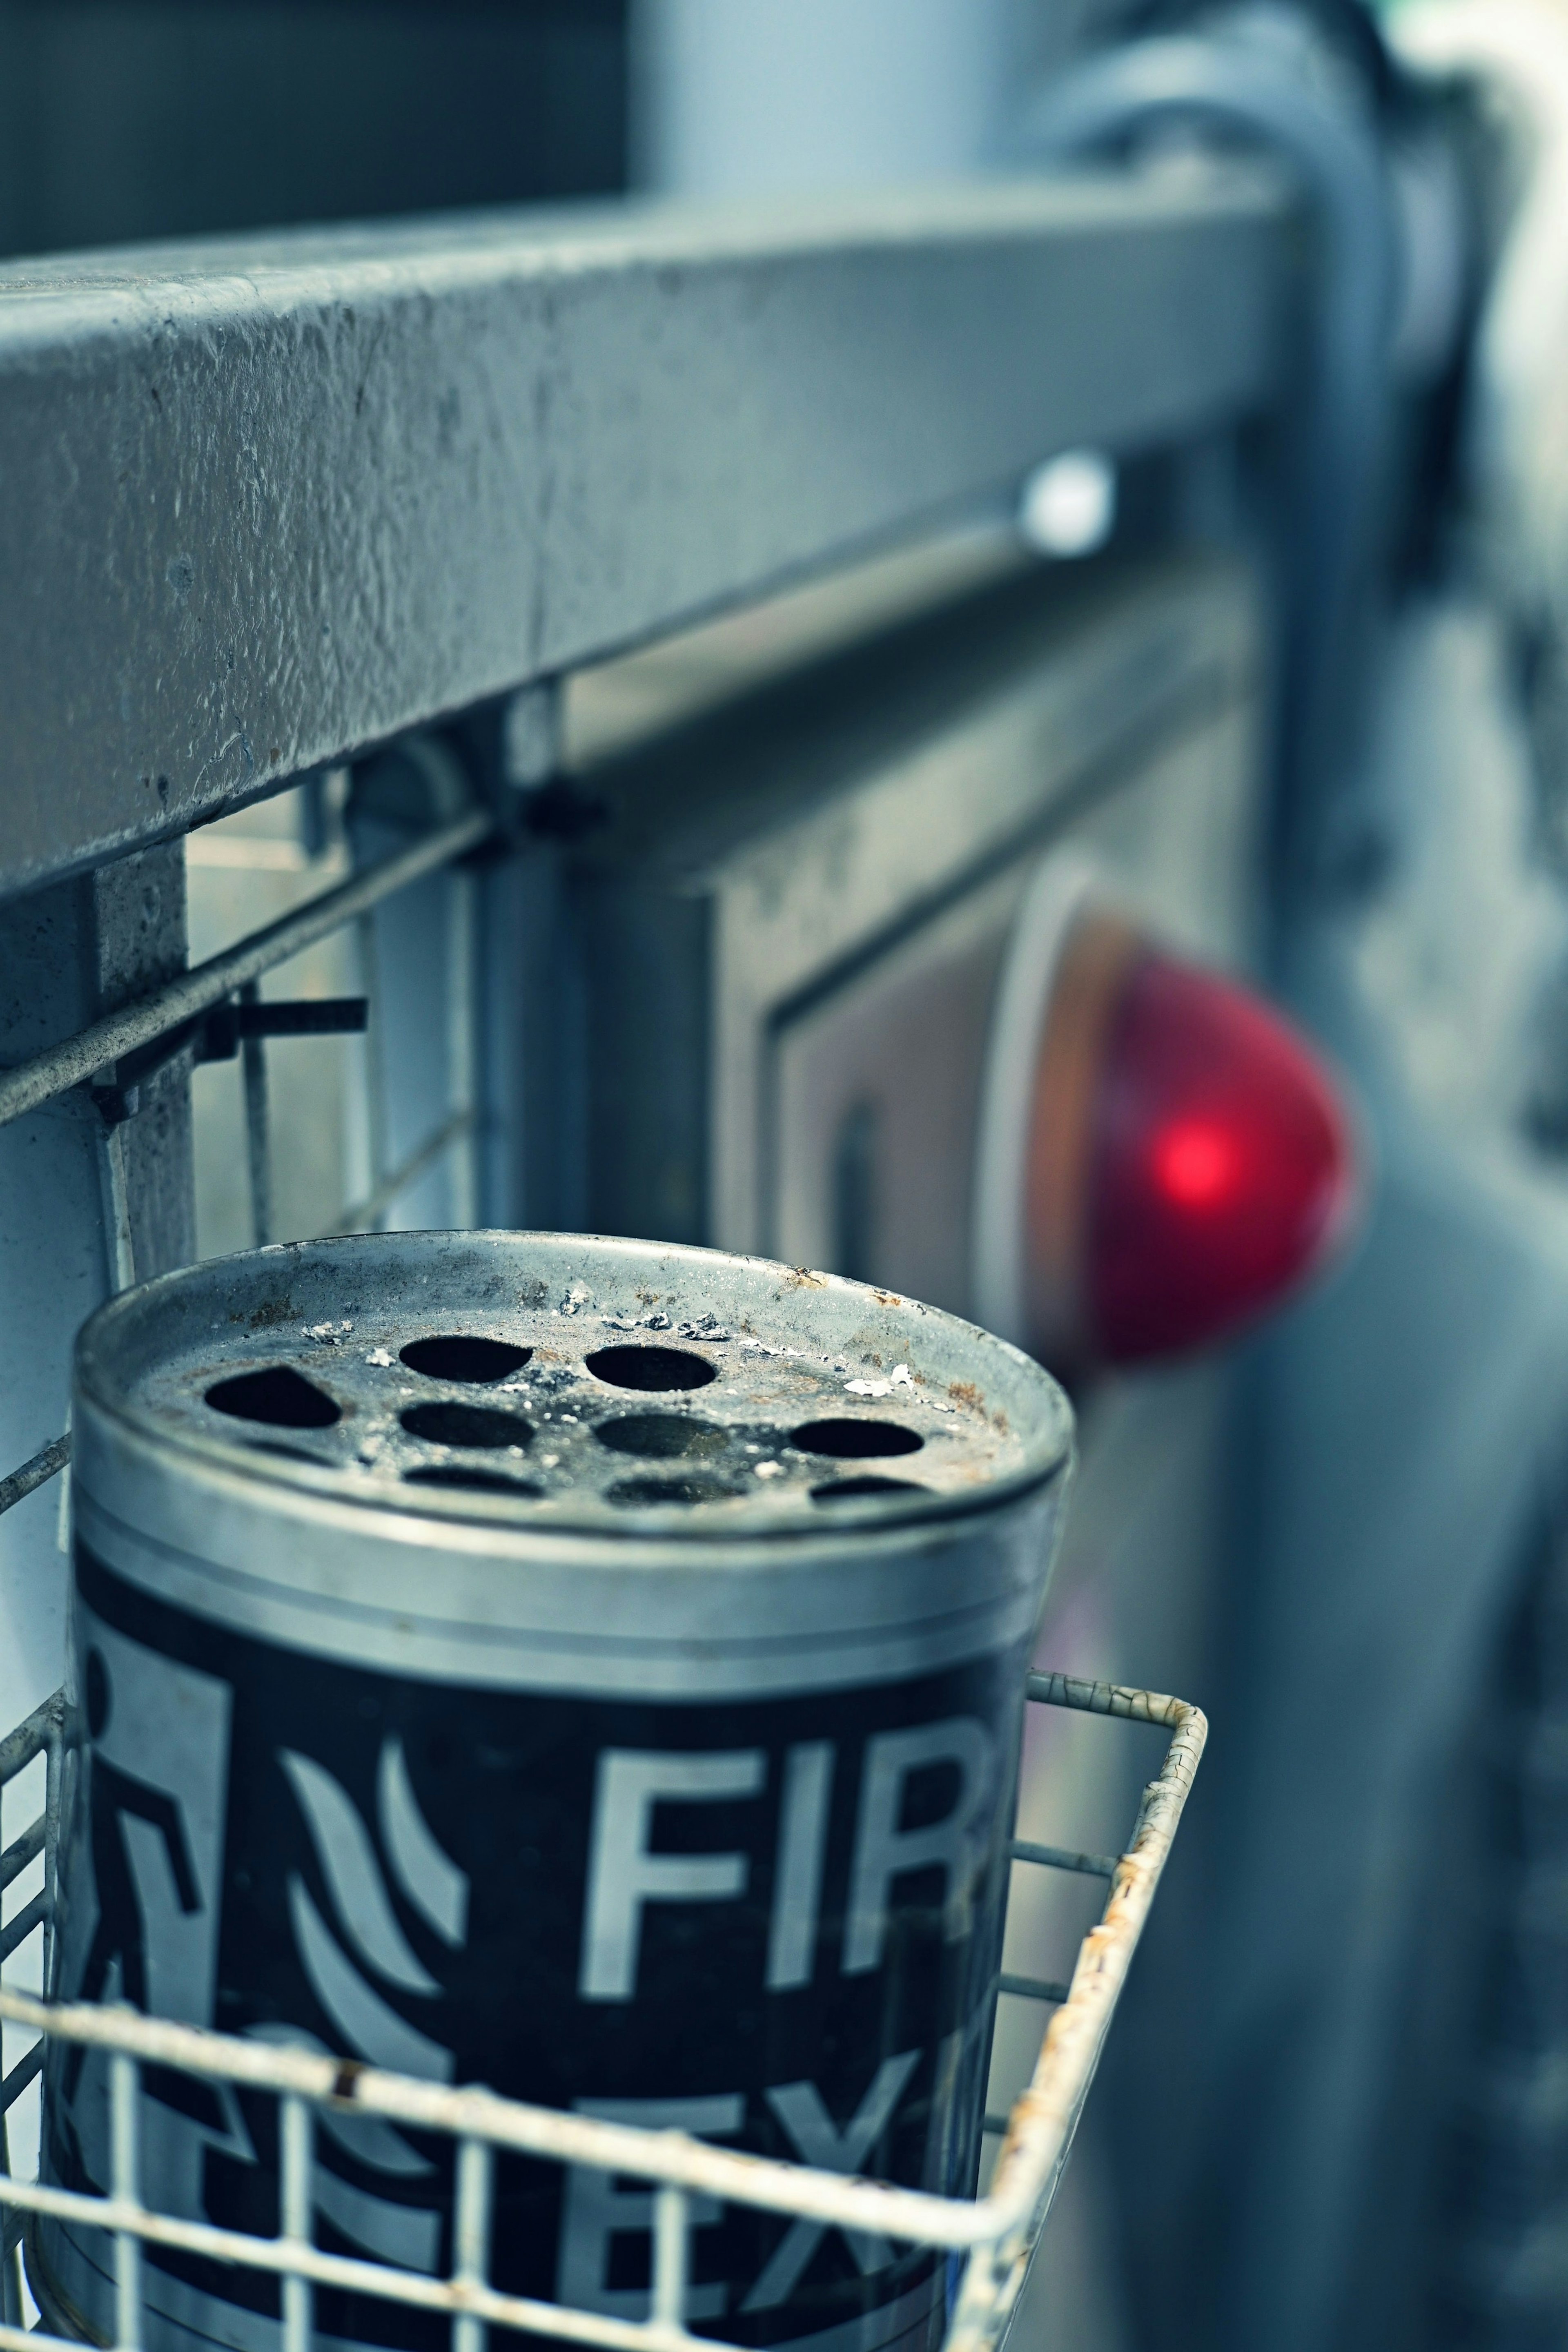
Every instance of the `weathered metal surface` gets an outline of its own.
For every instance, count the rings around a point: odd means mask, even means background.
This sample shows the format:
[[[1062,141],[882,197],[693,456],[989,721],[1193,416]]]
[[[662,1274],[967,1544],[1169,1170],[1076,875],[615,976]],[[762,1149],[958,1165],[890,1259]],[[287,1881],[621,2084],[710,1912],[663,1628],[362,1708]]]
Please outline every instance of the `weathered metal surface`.
[[[8,729],[0,889],[9,892],[174,832],[347,751],[621,646],[1008,485],[1051,450],[1085,439],[1125,448],[1189,433],[1256,407],[1274,388],[1290,201],[1281,182],[1249,166],[1222,165],[718,215],[661,209],[495,215],[7,265],[0,273],[0,693]]]
[[[69,1433],[47,1443],[16,1470],[0,1481],[0,1513],[6,1511],[57,1475],[69,1459]]]
[[[68,1416],[69,1349],[78,1325],[132,1269],[150,1276],[193,1255],[193,1144],[188,1059],[169,1064],[143,1087],[138,1118],[110,1128],[84,1090],[0,1127],[0,1318],[14,1370],[0,1394],[0,1471],[9,1474],[57,1439]],[[184,860],[179,845],[162,845],[0,908],[0,1087],[11,1083],[16,1064],[64,1049],[78,1031],[156,987],[186,961]],[[21,1494],[6,1480],[8,1505],[0,1526],[0,1720],[19,1717],[60,1680],[65,1591],[57,1492]]]

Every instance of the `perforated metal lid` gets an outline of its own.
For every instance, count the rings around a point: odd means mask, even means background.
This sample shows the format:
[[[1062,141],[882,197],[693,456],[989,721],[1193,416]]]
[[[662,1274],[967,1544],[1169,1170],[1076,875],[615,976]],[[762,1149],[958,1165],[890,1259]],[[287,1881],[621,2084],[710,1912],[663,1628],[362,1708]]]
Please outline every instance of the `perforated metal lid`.
[[[1071,1412],[1050,1377],[1015,1349],[945,1314],[838,1278],[700,1250],[578,1236],[471,1234],[366,1236],[267,1249],[170,1276],[112,1302],[86,1327],[78,1352],[80,1395],[120,1423],[256,1475],[376,1507],[545,1526],[627,1527],[691,1537],[821,1531],[826,1521],[900,1519],[989,1506],[1059,1470],[1071,1447]]]

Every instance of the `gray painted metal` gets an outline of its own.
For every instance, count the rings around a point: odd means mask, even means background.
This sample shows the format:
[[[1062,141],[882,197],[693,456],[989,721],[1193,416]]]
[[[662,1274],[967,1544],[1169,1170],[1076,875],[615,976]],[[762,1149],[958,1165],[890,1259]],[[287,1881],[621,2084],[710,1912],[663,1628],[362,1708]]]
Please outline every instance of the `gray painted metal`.
[[[14,1372],[0,1392],[0,1472],[28,1465],[54,1446],[68,1419],[69,1351],[77,1327],[131,1271],[152,1276],[193,1255],[193,1197],[189,1055],[168,1063],[142,1089],[139,1115],[110,1129],[84,1090],[0,1126],[0,1320]],[[184,966],[187,946],[183,852],[178,845],[162,845],[0,908],[0,1087],[10,1082],[13,1066],[63,1049],[85,1027],[144,997]],[[17,1720],[59,1682],[66,1591],[58,1489],[20,1494],[7,1476],[0,1547],[0,1719]]]
[[[69,1459],[70,1443],[68,1433],[49,1442],[9,1476],[0,1480],[0,1513],[6,1511],[57,1475]]]
[[[1050,451],[1085,439],[1124,449],[1187,434],[1266,402],[1281,372],[1279,318],[1291,201],[1282,180],[1249,165],[1186,165],[1179,170],[718,213],[659,208],[486,215],[8,265],[0,275],[0,689],[8,726],[0,891],[12,892],[181,830],[349,751],[567,667],[1003,488]]]

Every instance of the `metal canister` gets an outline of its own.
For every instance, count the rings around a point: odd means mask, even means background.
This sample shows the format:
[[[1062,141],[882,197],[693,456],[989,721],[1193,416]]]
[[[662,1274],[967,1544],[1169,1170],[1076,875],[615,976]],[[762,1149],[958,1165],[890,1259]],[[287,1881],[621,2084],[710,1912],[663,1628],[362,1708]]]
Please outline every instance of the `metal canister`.
[[[62,1853],[58,1991],[601,2116],[684,2129],[756,2152],[958,2194],[975,2184],[1026,1667],[1040,1613],[1072,1443],[1066,1401],[1028,1358],[956,1319],[840,1279],[688,1248],[564,1236],[420,1234],[270,1248],[169,1276],[113,1300],[81,1334],[74,1412],[74,1777]],[[703,2210],[694,2237],[691,2319],[743,2344],[867,2352],[933,2342],[944,2320],[938,2257],[753,2211]],[[652,2197],[622,2182],[516,2159],[497,2172],[491,2275],[504,2287],[631,2318],[647,2312]],[[162,2210],[270,2235],[278,2226],[276,2102],[149,2071],[142,2103],[142,2193]],[[313,2189],[318,2243],[435,2274],[451,2264],[450,2147],[371,2119],[322,2114]],[[205,2342],[270,2352],[280,2325],[274,2281],[151,2250],[145,2281],[154,2348]],[[103,2188],[109,2163],[102,2057],[56,2049],[45,2083],[45,2170],[62,2185]],[[56,2324],[106,2341],[114,2332],[108,2252],[95,2233],[46,2221],[30,2246],[35,2290]],[[321,2292],[316,2329],[340,2342],[423,2345],[419,2315]]]

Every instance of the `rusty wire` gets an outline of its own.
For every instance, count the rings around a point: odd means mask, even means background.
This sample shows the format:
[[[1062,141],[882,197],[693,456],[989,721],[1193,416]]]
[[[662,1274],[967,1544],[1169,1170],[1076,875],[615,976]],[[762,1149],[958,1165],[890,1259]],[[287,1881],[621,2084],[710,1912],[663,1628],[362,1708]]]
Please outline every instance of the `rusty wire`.
[[[0,2091],[0,2113],[37,2069],[48,2036],[111,2053],[114,2095],[130,2135],[140,2067],[152,2063],[276,2094],[295,2120],[294,2139],[306,2143],[300,2106],[365,2112],[455,2139],[460,2152],[457,2269],[451,2279],[433,2279],[319,2250],[295,2228],[269,2240],[152,2211],[123,2179],[104,2198],[0,2176],[0,2208],[89,2223],[115,2234],[124,2298],[140,2295],[141,2246],[165,2245],[314,2285],[340,2286],[454,2317],[622,2352],[728,2352],[685,2329],[683,2303],[691,2198],[701,2195],[969,2256],[944,2352],[990,2352],[1007,2327],[1039,2241],[1118,1999],[1175,1836],[1207,1735],[1203,1714],[1180,1699],[1053,1675],[1030,1675],[1031,1702],[1155,1725],[1173,1733],[1162,1770],[1143,1793],[1130,1844],[1115,1863],[1105,1911],[1082,1942],[1066,1996],[1047,2032],[1031,2083],[1013,2108],[988,2194],[974,2201],[953,2199],[745,2155],[688,2137],[531,2105],[480,2089],[452,2089],[311,2053],[89,2004],[57,2004],[0,1989],[0,2017],[41,2037]],[[482,2277],[472,2201],[495,2148],[644,2179],[658,2186],[653,2296],[648,2321],[621,2320],[498,2292]],[[47,1850],[45,1897],[36,1924],[51,1925],[62,1713],[57,1696],[0,1746],[0,1787],[46,1749],[52,1759],[46,1835],[26,1832],[12,1852]],[[0,2325],[0,2352],[65,2352],[65,2339]],[[1080,1868],[1092,1858],[1064,1853],[1041,1866]]]

